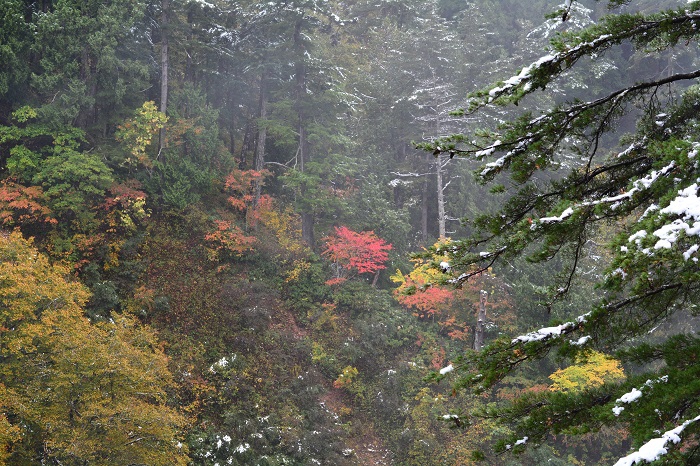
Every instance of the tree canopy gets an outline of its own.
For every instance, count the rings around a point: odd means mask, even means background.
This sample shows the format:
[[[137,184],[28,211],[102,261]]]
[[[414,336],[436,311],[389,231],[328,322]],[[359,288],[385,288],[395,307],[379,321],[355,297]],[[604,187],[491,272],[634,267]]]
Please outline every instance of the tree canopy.
[[[589,98],[558,99],[548,110],[524,110],[496,127],[473,134],[457,134],[422,145],[429,150],[477,159],[483,164],[474,176],[503,197],[499,211],[473,218],[474,235],[449,247],[451,276],[445,280],[458,285],[489,268],[521,255],[545,268],[560,262],[558,281],[550,286],[546,307],[568,296],[584,273],[583,264],[595,248],[594,235],[606,230],[608,238],[605,271],[597,276],[598,288],[590,303],[576,303],[577,314],[557,317],[549,326],[518,336],[500,337],[479,354],[464,355],[457,364],[460,375],[457,384],[483,393],[520,367],[557,349],[559,356],[576,358],[593,350],[611,352],[627,366],[637,369],[621,383],[609,382],[581,391],[546,393],[521,397],[509,407],[491,413],[516,427],[513,436],[499,448],[542,442],[549,433],[587,432],[613,422],[629,424],[635,451],[616,464],[625,465],[662,458],[694,465],[699,459],[700,384],[696,359],[700,345],[697,335],[673,328],[668,332],[656,331],[657,327],[673,318],[689,319],[697,315],[700,286],[700,201],[698,197],[700,132],[698,113],[700,106],[699,68],[693,60],[660,70],[649,66],[646,76],[620,80],[612,91]],[[581,31],[557,34],[546,53],[512,77],[473,94],[459,115],[473,115],[495,105],[529,105],[532,95],[545,94],[588,66],[625,47],[673,60],[688,47],[697,47],[700,22],[700,1],[654,12],[633,1],[610,1],[609,8],[624,7]],[[589,82],[595,82],[595,73],[589,73]]]
[[[186,464],[186,452],[178,438],[178,432],[184,425],[184,419],[174,410],[166,405],[168,390],[173,387],[172,376],[167,367],[167,361],[152,331],[136,323],[132,317],[120,316],[112,321],[94,325],[83,315],[88,293],[84,286],[69,278],[66,267],[52,264],[18,233],[1,233],[0,238],[0,311],[2,330],[0,337],[0,356],[3,360],[0,375],[2,442],[0,449],[10,464],[34,464],[46,462],[69,464],[112,464],[116,461],[125,464]]]

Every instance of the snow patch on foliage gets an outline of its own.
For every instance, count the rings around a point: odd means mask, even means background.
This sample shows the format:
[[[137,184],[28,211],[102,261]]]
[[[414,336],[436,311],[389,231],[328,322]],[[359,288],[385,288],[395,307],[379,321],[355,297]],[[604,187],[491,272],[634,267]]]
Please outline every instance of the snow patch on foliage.
[[[584,336],[575,341],[571,340],[570,339],[570,344],[574,346],[581,346],[587,343],[592,337],[589,335],[585,336]]]
[[[688,420],[675,428],[665,432],[661,437],[651,439],[636,451],[629,455],[618,460],[614,466],[631,466],[638,463],[645,462],[649,463],[657,460],[662,456],[668,453],[667,445],[670,443],[676,444],[680,443],[681,439],[680,434],[691,424],[700,420],[700,416]]]
[[[502,93],[521,84],[522,82],[530,79],[533,71],[536,70],[545,64],[550,63],[556,60],[558,56],[549,54],[540,58],[535,62],[523,68],[518,75],[510,78],[505,81],[502,86],[493,88],[489,91],[490,101],[494,99],[497,95]]]
[[[442,369],[438,372],[442,375],[444,375],[454,370],[454,368],[452,364],[450,364]]]
[[[646,387],[652,388],[655,384],[663,382],[664,383],[668,382],[668,376],[666,375],[654,380],[648,379],[643,386],[639,388],[634,388],[629,392],[624,394],[619,398],[616,401],[616,406],[612,408],[613,413],[618,417],[625,408],[617,405],[621,403],[629,404],[637,401],[643,394],[642,390]]]
[[[484,149],[477,151],[474,155],[478,158],[482,158],[490,155],[494,153],[496,149],[500,146],[502,142],[499,139],[492,144]],[[503,166],[503,163],[501,163],[501,164],[497,166]],[[487,164],[487,166],[491,165],[492,164]]]
[[[693,254],[697,252],[700,247],[700,245],[696,244],[695,244],[683,253],[684,260],[689,260]],[[698,258],[693,256],[692,260],[696,262],[698,262]]]
[[[237,354],[233,354],[230,358],[230,359],[225,356],[210,366],[209,371],[214,374],[218,373],[217,372],[217,369],[225,369],[229,364],[230,363],[235,361],[237,357]]]
[[[622,396],[616,400],[616,402],[621,403],[630,403],[635,401],[640,398],[642,395],[642,391],[636,388],[633,388],[630,392],[626,393]]]
[[[559,215],[560,216],[544,217],[539,219],[541,223],[551,223],[560,222],[572,215],[574,211],[570,206]]]
[[[524,343],[543,340],[552,337],[556,337],[560,336],[568,330],[574,329],[577,326],[586,322],[591,313],[590,312],[583,315],[579,316],[573,321],[566,322],[558,326],[542,328],[533,332],[523,335],[517,337],[512,340],[512,344],[520,342],[524,342]]]
[[[688,236],[700,236],[700,199],[698,196],[698,184],[695,183],[690,186],[679,191],[677,197],[670,202],[668,206],[659,211],[660,214],[667,214],[676,215],[680,217],[654,231],[653,235],[660,239],[654,244],[654,249],[670,249],[677,240],[682,231]]]
[[[528,333],[529,334],[519,336],[511,341],[513,343],[522,342],[526,342],[539,341],[547,338],[553,336],[559,336],[566,330],[573,328],[576,325],[572,322],[568,322],[558,326],[542,328],[536,331]]]
[[[536,230],[540,224],[548,224],[561,222],[575,213],[577,209],[605,204],[609,204],[611,209],[615,209],[620,206],[622,202],[630,199],[638,192],[649,189],[659,178],[668,174],[675,166],[675,162],[673,160],[670,164],[659,170],[653,170],[648,175],[633,182],[631,188],[627,191],[618,195],[606,197],[591,201],[586,201],[568,208],[558,216],[553,216],[540,218],[537,222],[532,224],[531,229]],[[648,213],[659,208],[655,206],[651,206],[644,214],[642,218]],[[629,241],[632,242],[634,240],[643,238],[643,236],[637,237],[633,235]],[[695,205],[700,217],[700,204]],[[631,146],[627,149],[631,151]],[[642,233],[646,236],[646,231]]]
[[[510,450],[512,447],[526,444],[529,438],[528,436],[524,436],[523,438],[516,441],[514,445],[511,446],[510,444],[506,445],[506,450]]]

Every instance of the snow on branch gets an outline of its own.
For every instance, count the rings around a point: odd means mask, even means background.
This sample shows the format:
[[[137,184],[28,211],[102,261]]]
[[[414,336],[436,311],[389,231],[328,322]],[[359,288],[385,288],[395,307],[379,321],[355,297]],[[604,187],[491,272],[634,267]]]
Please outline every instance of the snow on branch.
[[[566,44],[559,45],[565,49],[555,54],[547,54],[522,69],[518,75],[513,76],[494,88],[490,89],[486,95],[479,94],[470,101],[470,113],[476,111],[481,107],[494,101],[503,96],[510,96],[519,98],[516,92],[520,91],[524,94],[532,92],[535,88],[544,86],[554,78],[573,66],[581,57],[602,51],[629,38],[651,36],[662,33],[669,23],[678,23],[695,22],[700,20],[700,13],[687,11],[681,12],[669,12],[676,17],[667,16],[657,19],[640,17],[629,27],[621,31],[615,30],[619,27],[614,23],[605,24],[599,30],[599,35],[590,41],[583,40],[576,45],[571,47]],[[588,31],[584,30],[578,38],[583,39]],[[541,69],[550,74],[544,75],[538,73]]]
[[[570,332],[586,322],[591,313],[590,312],[578,317],[573,321],[566,322],[558,326],[542,328],[533,332],[523,335],[517,337],[512,340],[512,345],[521,342],[525,343],[559,337],[560,336]]]
[[[630,392],[626,393],[616,400],[616,406],[612,408],[612,410],[615,416],[619,416],[625,408],[618,405],[621,403],[629,404],[636,401],[641,398],[645,387],[652,387],[656,384],[661,382],[665,383],[668,382],[668,375],[660,377],[656,380],[648,380],[643,386],[638,389],[633,387]]]
[[[643,462],[650,463],[657,460],[662,456],[668,453],[667,445],[671,443],[676,444],[680,443],[681,439],[680,434],[690,425],[700,420],[700,416],[688,420],[675,428],[663,433],[661,437],[651,439],[636,451],[631,454],[619,459],[614,466],[631,466]]]
[[[611,209],[616,209],[622,202],[630,199],[636,194],[644,190],[648,190],[657,180],[666,175],[676,166],[674,161],[673,161],[660,170],[653,170],[648,175],[633,182],[631,189],[624,193],[614,196],[605,197],[592,201],[585,201],[567,208],[558,216],[543,217],[533,222],[530,228],[535,231],[540,225],[545,224],[558,223],[573,215],[578,210],[582,208],[590,207],[603,204],[609,204]],[[700,219],[700,208],[697,208],[697,212],[693,211],[692,214],[698,214],[698,219]],[[690,199],[691,194],[684,193],[686,199]],[[697,196],[695,193],[695,199],[697,202]],[[678,205],[686,205],[679,202]]]

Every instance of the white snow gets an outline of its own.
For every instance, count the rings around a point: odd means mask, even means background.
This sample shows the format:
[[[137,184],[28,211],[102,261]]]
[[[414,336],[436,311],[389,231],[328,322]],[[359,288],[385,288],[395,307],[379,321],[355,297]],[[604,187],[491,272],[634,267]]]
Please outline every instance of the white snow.
[[[531,77],[531,72],[546,63],[551,62],[558,58],[558,56],[549,54],[540,58],[535,62],[523,68],[518,75],[510,78],[505,81],[503,86],[493,88],[488,92],[492,100],[494,98],[499,94],[520,84]]]
[[[528,333],[529,334],[519,336],[511,341],[513,343],[522,342],[526,342],[539,341],[547,338],[551,336],[560,336],[564,331],[574,327],[574,322],[567,322],[558,326],[542,328],[536,331]]]
[[[582,324],[586,322],[588,317],[592,314],[589,312],[580,316],[579,316],[573,321],[566,322],[558,326],[552,327],[542,328],[536,331],[528,333],[529,334],[519,336],[512,340],[512,344],[520,342],[526,342],[539,341],[554,336],[554,337],[559,336],[567,330],[575,328],[578,324]]]
[[[444,375],[454,370],[454,368],[452,364],[450,364],[442,369],[438,372],[442,375]]]
[[[644,385],[640,389],[634,388],[629,392],[623,395],[616,400],[616,404],[619,403],[624,403],[628,404],[637,401],[643,394],[641,390],[645,387],[651,387],[656,384],[661,382],[668,383],[668,375],[664,375],[655,380],[647,380]],[[623,411],[624,411],[624,407],[616,406],[612,408],[613,413],[617,416]]]
[[[700,220],[700,200],[697,195],[698,189],[698,184],[695,183],[684,189],[679,191],[679,196],[670,202],[668,206],[660,211],[662,213],[669,213],[681,216],[685,219],[692,218],[696,220]]]
[[[251,446],[247,443],[245,443],[240,445],[234,450],[238,453],[243,453],[247,451],[250,447]]]
[[[539,219],[541,223],[549,223],[560,222],[570,216],[574,213],[574,210],[570,207],[569,207],[561,213],[561,215],[554,217],[544,217]]]
[[[628,242],[634,242],[638,245],[642,244],[641,243],[641,240],[647,236],[647,232],[644,230],[640,230],[632,235],[628,238]]]
[[[683,256],[686,261],[690,259],[693,254],[697,252],[700,247],[700,245],[696,244],[695,244],[683,253]],[[697,262],[698,258],[693,258],[694,261]]]
[[[588,335],[580,338],[576,341],[574,341],[570,340],[570,344],[574,346],[582,346],[592,338],[590,335]]]
[[[478,151],[474,154],[476,158],[482,158],[486,156],[488,156],[494,153],[497,148],[502,144],[502,140],[497,140],[492,144],[484,149]]]
[[[509,450],[514,446],[522,445],[526,444],[529,438],[527,437],[529,436],[525,436],[521,439],[517,440],[513,446],[512,446],[509,444],[505,446],[506,450]]]
[[[635,401],[641,397],[642,393],[639,389],[635,388],[634,387],[631,391],[623,395],[623,396],[616,400],[617,403],[630,403]]]
[[[679,191],[678,196],[670,202],[668,206],[659,211],[660,214],[670,214],[680,216],[669,223],[658,228],[653,234],[659,239],[653,249],[670,249],[677,240],[681,232],[685,232],[687,236],[700,236],[700,199],[698,196],[698,183],[694,184],[684,189]],[[687,260],[697,249],[684,256]]]
[[[670,442],[677,445],[681,440],[680,435],[687,426],[700,420],[700,416],[686,421],[679,426],[666,432],[660,437],[651,439],[636,451],[629,455],[619,459],[614,466],[631,466],[638,463],[645,462],[650,463],[657,460],[662,456],[668,453],[667,444]]]

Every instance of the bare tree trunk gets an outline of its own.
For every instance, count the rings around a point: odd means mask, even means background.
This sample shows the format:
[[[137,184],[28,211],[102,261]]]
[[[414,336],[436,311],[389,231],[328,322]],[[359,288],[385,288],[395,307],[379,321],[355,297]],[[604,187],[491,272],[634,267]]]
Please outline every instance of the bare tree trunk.
[[[442,157],[439,155],[435,161],[436,165],[437,191],[438,213],[439,239],[444,239],[446,236],[446,222],[445,205],[443,180],[442,163]]]
[[[423,183],[422,191],[421,210],[421,241],[424,246],[427,246],[428,238],[428,185],[429,183],[428,176],[424,176]],[[429,153],[426,153],[426,158],[429,163],[431,161]]]
[[[170,0],[161,0],[161,22],[160,26],[161,30],[161,77],[160,100],[160,113],[167,114],[168,91],[169,81],[168,83],[169,65],[169,18]],[[159,154],[167,147],[166,134],[166,129],[164,125],[160,130],[159,141]]]
[[[258,136],[256,146],[255,163],[254,167],[256,171],[260,171],[264,168],[267,127],[264,122],[267,116],[267,91],[266,87],[267,73],[265,67],[262,68],[260,79],[259,102]],[[254,208],[258,208],[257,207],[261,194],[262,183],[261,180],[256,180],[255,184],[254,203]]]
[[[445,203],[444,194],[445,188],[443,185],[443,172],[442,155],[438,154],[435,161],[436,167],[437,194],[438,214],[439,240],[446,238],[446,226]],[[440,114],[436,112],[435,117],[435,135],[441,135]]]
[[[484,336],[485,330],[486,312],[485,305],[487,301],[488,293],[484,290],[480,290],[480,299],[479,308],[475,333],[474,349],[477,351],[481,351],[484,345]]]

